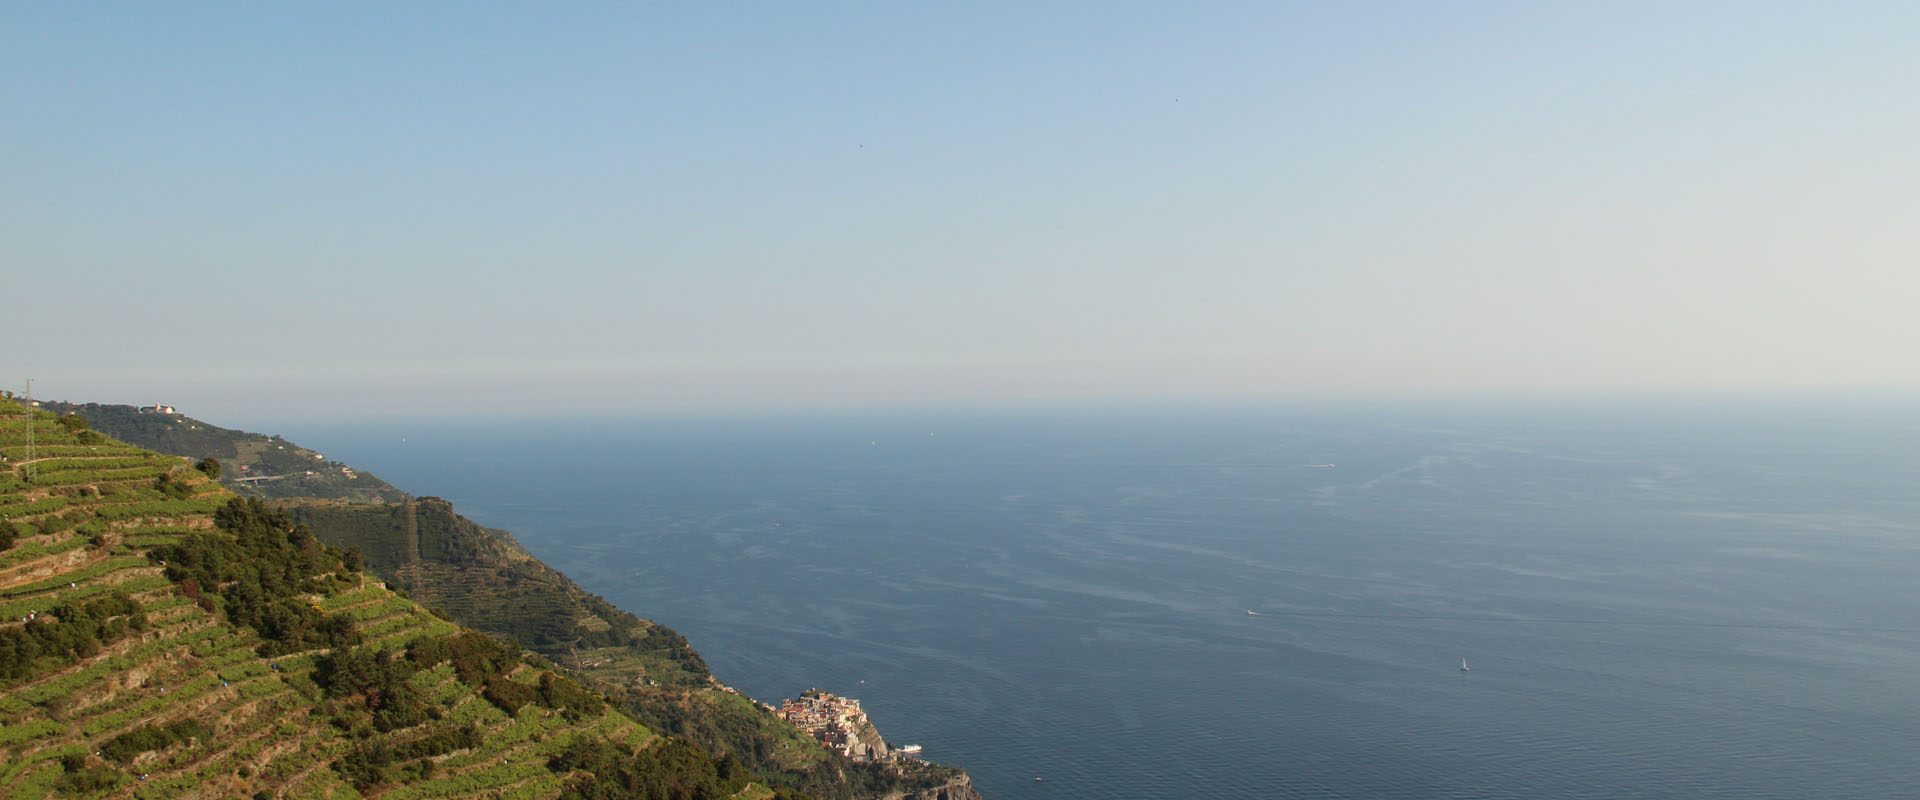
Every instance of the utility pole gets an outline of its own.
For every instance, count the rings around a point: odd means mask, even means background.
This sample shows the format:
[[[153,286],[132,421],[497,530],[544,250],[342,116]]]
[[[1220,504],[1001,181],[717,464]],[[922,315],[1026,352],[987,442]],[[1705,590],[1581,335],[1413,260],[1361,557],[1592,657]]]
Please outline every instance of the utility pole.
[[[34,429],[35,425],[31,392],[33,379],[29,377],[26,381],[25,391],[26,399],[25,403],[27,431],[27,440],[26,457],[27,463],[25,467],[24,477],[31,481],[33,470]]]

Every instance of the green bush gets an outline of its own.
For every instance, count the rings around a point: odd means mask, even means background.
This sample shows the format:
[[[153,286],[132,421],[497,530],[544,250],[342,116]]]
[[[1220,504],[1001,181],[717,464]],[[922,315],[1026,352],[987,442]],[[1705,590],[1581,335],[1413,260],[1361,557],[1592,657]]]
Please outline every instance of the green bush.
[[[423,737],[395,745],[382,740],[364,741],[356,745],[333,764],[334,770],[361,793],[385,783],[421,781],[432,776],[437,766],[429,758],[462,749],[477,747],[482,743],[483,731],[476,725],[443,728]]]
[[[162,725],[148,724],[114,737],[101,747],[101,757],[124,763],[130,762],[140,753],[164,749],[176,743],[193,739],[207,739],[211,732],[201,723],[188,719]]]
[[[170,473],[162,473],[154,479],[154,487],[167,497],[175,499],[187,499],[191,497],[195,490],[192,485],[174,478]]]
[[[598,696],[585,690],[573,681],[549,672],[542,674],[539,685],[538,698],[541,705],[565,712],[567,718],[576,720],[598,714],[603,710],[604,704]]]
[[[87,766],[83,755],[70,754],[61,758],[62,774],[53,786],[61,796],[78,796],[103,794],[119,786],[126,779],[123,774],[105,765],[94,767]]]
[[[493,676],[486,680],[482,693],[483,697],[510,715],[514,714],[523,706],[536,700],[540,694],[537,688],[511,680],[503,676]]]
[[[388,651],[371,652],[365,648],[340,648],[317,659],[312,677],[328,697],[353,699],[371,713],[373,728],[383,732],[416,726],[439,717],[439,710],[429,706],[419,689],[408,682],[419,666]],[[350,717],[341,720],[352,723]]]
[[[124,592],[116,591],[109,595],[93,599],[79,605],[63,603],[20,627],[0,630],[0,685],[37,675],[44,667],[67,664],[97,654],[102,646],[118,639],[130,632],[145,629],[146,621],[137,604]]]

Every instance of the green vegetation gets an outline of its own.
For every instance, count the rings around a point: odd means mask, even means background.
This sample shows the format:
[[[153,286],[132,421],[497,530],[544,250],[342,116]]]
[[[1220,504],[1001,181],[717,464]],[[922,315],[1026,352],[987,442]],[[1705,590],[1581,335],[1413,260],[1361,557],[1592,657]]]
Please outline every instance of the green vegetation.
[[[388,651],[372,651],[362,648],[342,648],[317,658],[312,678],[332,698],[351,698],[354,709],[367,711],[374,730],[385,732],[414,726],[425,722],[432,716],[422,692],[409,682],[416,666]],[[336,715],[336,722],[352,729],[356,720],[343,711]]]
[[[167,577],[181,585],[184,593],[197,600],[213,595],[230,623],[251,629],[264,640],[260,654],[271,656],[319,647],[342,647],[355,643],[357,634],[349,620],[323,614],[303,597],[325,591],[320,575],[338,568],[339,559],[326,551],[307,527],[294,525],[284,513],[269,509],[257,499],[234,499],[214,514],[214,522],[222,533],[194,533],[149,551],[149,558],[165,566]]]
[[[91,600],[79,605],[63,604],[55,606],[45,619],[39,614],[19,627],[0,630],[0,686],[16,682],[49,669],[57,668],[97,654],[103,646],[131,632],[145,629],[148,622],[137,604],[124,593],[117,592],[107,597]]]
[[[714,760],[684,741],[672,740],[637,754],[604,741],[577,739],[566,750],[552,758],[548,765],[551,770],[562,773],[579,771],[579,775],[567,783],[563,798],[582,800],[619,800],[638,797],[713,800],[732,796],[746,787],[750,777],[732,758]]]
[[[112,738],[101,746],[100,755],[107,759],[124,763],[132,761],[134,757],[142,753],[161,750],[174,744],[208,737],[211,733],[204,724],[192,719],[184,719],[162,725],[147,724]]]
[[[104,765],[96,766],[89,765],[83,753],[70,753],[60,758],[61,774],[54,786],[59,794],[70,796],[92,795],[110,791],[126,782],[126,777],[118,771]]]
[[[424,737],[416,738],[397,745],[378,740],[356,744],[335,763],[335,770],[358,790],[365,791],[377,785],[404,783],[424,780],[434,777],[436,764],[431,758],[462,750],[480,747],[484,742],[484,731],[476,724],[454,727],[444,727]]]
[[[176,499],[186,499],[193,495],[195,490],[193,484],[178,480],[170,473],[162,473],[154,478],[154,488],[164,496]]]

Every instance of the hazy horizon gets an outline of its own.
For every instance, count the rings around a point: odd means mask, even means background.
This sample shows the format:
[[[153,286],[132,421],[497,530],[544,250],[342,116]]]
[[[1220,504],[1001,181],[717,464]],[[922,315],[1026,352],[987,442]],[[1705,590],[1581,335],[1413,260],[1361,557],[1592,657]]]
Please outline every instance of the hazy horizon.
[[[853,408],[1143,406],[1424,399],[1898,394],[1920,391],[1917,275],[1920,112],[1907,96],[1920,71],[1920,8],[1898,5],[1218,4],[1161,8],[1105,5],[481,8],[448,4],[326,7],[15,5],[0,10],[0,213],[12,347],[0,359],[0,387],[57,400],[171,404],[208,421],[492,414],[552,404],[594,413]]]

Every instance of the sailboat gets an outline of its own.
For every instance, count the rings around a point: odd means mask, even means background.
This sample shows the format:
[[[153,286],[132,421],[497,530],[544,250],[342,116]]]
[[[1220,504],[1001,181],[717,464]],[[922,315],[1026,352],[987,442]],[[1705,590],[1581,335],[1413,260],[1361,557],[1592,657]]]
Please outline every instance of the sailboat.
[[[1469,671],[1469,667],[1467,661],[1467,659],[1463,657],[1460,667],[1460,671],[1464,673]]]

